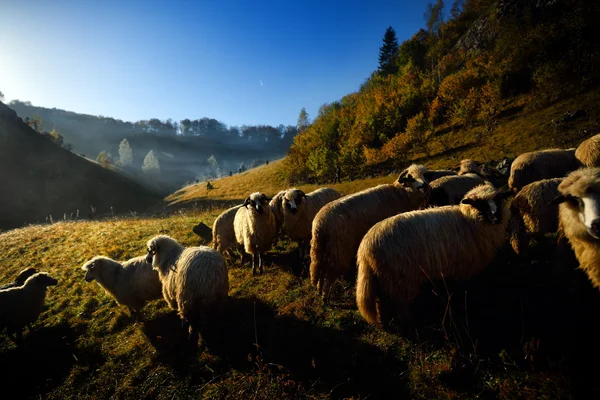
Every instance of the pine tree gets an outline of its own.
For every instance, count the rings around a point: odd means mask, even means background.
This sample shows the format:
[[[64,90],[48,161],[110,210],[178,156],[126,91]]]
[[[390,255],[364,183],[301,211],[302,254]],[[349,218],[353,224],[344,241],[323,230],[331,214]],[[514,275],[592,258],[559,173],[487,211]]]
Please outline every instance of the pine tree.
[[[132,151],[132,150],[127,139],[125,137],[121,142],[119,146],[119,161],[121,166],[125,167],[131,165],[133,160]]]
[[[395,31],[391,26],[386,29],[383,39],[383,44],[380,48],[379,57],[379,72],[383,75],[387,75],[395,73],[397,71],[397,67],[395,64],[395,58],[398,51],[399,46]]]
[[[144,159],[142,167],[143,172],[148,174],[153,173],[160,173],[160,168],[159,161],[155,154],[153,150],[150,150]]]

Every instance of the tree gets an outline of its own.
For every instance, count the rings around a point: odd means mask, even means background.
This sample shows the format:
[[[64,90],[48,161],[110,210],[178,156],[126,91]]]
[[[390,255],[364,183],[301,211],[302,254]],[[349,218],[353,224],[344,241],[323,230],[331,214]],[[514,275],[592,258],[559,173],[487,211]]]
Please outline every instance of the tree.
[[[443,0],[437,0],[435,4],[429,3],[426,11],[424,15],[426,22],[427,27],[430,34],[437,38],[439,35],[441,27],[443,23],[443,12],[444,4]]]
[[[384,75],[394,74],[397,70],[395,63],[395,58],[397,54],[399,46],[395,31],[390,25],[386,30],[383,39],[383,44],[380,48],[379,55],[379,72]]]
[[[30,118],[26,118],[25,122],[33,129],[39,133],[43,133],[43,123],[40,116],[37,113]]]
[[[155,154],[153,150],[150,150],[144,159],[142,167],[143,172],[147,174],[149,174],[156,173],[156,174],[160,173],[160,168],[159,161]]]
[[[64,138],[62,134],[58,132],[54,127],[53,130],[48,134],[51,140],[57,145],[62,147],[64,142]]]
[[[133,160],[132,151],[132,150],[128,141],[125,137],[121,142],[119,146],[119,161],[121,166],[125,167],[131,165]]]
[[[96,159],[96,161],[100,163],[102,167],[107,168],[109,167],[112,162],[112,158],[110,154],[109,153],[105,151],[101,151],[98,155]]]
[[[210,172],[212,177],[218,178],[218,163],[214,155],[211,155],[207,160],[208,163],[210,167]]]
[[[303,107],[300,112],[297,125],[300,132],[302,132],[306,130],[310,124],[309,116],[304,107]]]

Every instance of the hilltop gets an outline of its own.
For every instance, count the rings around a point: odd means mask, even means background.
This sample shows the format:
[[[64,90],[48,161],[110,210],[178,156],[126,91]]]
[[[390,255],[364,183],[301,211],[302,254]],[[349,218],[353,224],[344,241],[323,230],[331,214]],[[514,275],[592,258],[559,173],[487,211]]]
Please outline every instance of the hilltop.
[[[5,193],[0,201],[0,229],[19,227],[27,223],[42,222],[52,214],[54,220],[77,217],[78,210],[80,218],[88,217],[92,205],[98,215],[117,213],[142,212],[160,204],[160,196],[137,183],[113,171],[104,168],[62,148],[32,129],[19,118],[13,110],[0,102],[0,173]]]

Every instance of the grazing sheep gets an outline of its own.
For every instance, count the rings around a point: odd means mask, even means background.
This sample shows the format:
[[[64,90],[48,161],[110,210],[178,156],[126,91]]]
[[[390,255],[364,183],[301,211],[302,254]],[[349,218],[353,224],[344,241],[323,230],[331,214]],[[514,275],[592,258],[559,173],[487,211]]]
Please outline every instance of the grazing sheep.
[[[201,221],[196,225],[192,228],[192,231],[206,242],[210,242],[212,238],[212,232],[211,228]]]
[[[578,169],[581,165],[575,156],[575,148],[569,149],[551,149],[525,153],[521,154],[512,162],[508,184],[515,193],[521,190],[525,185],[542,179],[559,178],[566,176],[568,173]]]
[[[428,170],[425,166],[416,164],[412,164],[404,170],[401,174],[399,178],[399,182],[404,185],[409,185],[413,182],[418,182],[422,184],[428,184],[431,182],[444,176],[456,175],[456,172],[449,170]]]
[[[508,205],[505,199],[511,192],[499,192],[489,182],[472,189],[463,199],[460,205],[428,209],[404,213],[384,220],[372,227],[362,240],[357,255],[358,271],[356,297],[359,311],[369,323],[380,321],[385,325],[392,316],[399,315],[403,324],[411,324],[409,307],[420,291],[421,285],[430,279],[445,278],[467,279],[485,269],[503,243],[509,218]]]
[[[213,237],[212,246],[222,254],[226,252],[231,256],[230,249],[237,246],[234,228],[234,221],[236,213],[243,205],[237,205],[228,209],[219,215],[215,220],[213,224],[212,233]]]
[[[517,194],[512,201],[511,206],[510,241],[512,247],[518,255],[527,249],[527,245],[530,239],[534,237],[540,237],[547,233],[556,232],[558,227],[558,205],[551,203],[559,194],[558,187],[564,178],[554,178],[537,181],[524,186]]]
[[[575,157],[580,161],[583,166],[590,167],[600,167],[600,133],[587,139],[580,143],[575,152]]]
[[[277,235],[273,244],[274,246],[277,244],[284,222],[284,216],[282,200],[284,195],[288,190],[282,190],[273,197],[269,203],[272,212],[275,218]]]
[[[431,206],[437,206],[454,205],[459,204],[465,194],[475,187],[484,183],[485,179],[479,175],[474,173],[464,173],[466,174],[451,176],[445,176],[435,180],[430,185],[430,189],[428,195],[428,204]]]
[[[282,200],[284,215],[284,229],[291,240],[298,243],[299,255],[301,263],[307,254],[312,232],[312,223],[317,212],[326,204],[341,197],[341,194],[330,188],[321,188],[306,194],[298,189],[294,188],[287,191],[284,195]]]
[[[0,290],[0,331],[5,329],[10,339],[16,343],[22,339],[22,332],[25,327],[34,323],[38,318],[42,311],[46,294],[46,290],[48,286],[56,285],[58,281],[45,272],[38,272],[28,278],[22,286]]]
[[[32,267],[28,267],[20,272],[17,276],[14,281],[0,286],[0,290],[9,289],[9,288],[22,286],[27,279],[28,278],[39,271],[36,269]]]
[[[312,227],[312,234],[310,255],[311,259],[310,274],[312,284],[317,286],[320,294],[328,301],[330,288],[334,281],[353,268],[356,252],[363,236],[375,223],[394,215],[419,208],[424,204],[427,184],[420,178],[415,179],[405,170],[393,184],[385,184],[334,200],[323,207],[316,215]]]
[[[162,286],[163,297],[172,309],[176,309],[184,324],[188,324],[189,338],[198,333],[204,334],[211,325],[211,321],[219,316],[221,310],[227,301],[229,288],[228,273],[223,256],[215,249],[205,246],[191,247],[185,248],[169,236],[160,235],[153,238],[147,242],[147,260],[158,273]]]
[[[579,263],[579,267],[587,274],[594,287],[600,288],[600,168],[584,168],[571,173],[558,185],[559,197],[555,198],[555,203],[559,204],[559,230],[569,242]]]
[[[86,282],[91,282],[95,280],[107,293],[114,297],[118,304],[128,307],[130,314],[136,318],[139,312],[148,301],[162,298],[162,286],[157,272],[153,270],[152,265],[146,261],[146,256],[141,256],[133,258],[123,263],[114,260],[107,257],[100,256],[96,256],[82,266],[82,270],[86,271],[85,278]]]
[[[270,199],[266,195],[259,192],[254,192],[245,201],[243,206],[237,211],[234,221],[234,229],[237,243],[243,246],[241,262],[243,267],[243,260],[244,252],[252,255],[252,268],[253,276],[257,274],[257,266],[261,274],[263,271],[263,262],[264,252],[270,250],[277,234],[275,218],[269,205]]]
[[[458,175],[462,175],[472,173],[476,174],[482,177],[484,175],[481,167],[474,160],[468,159],[463,159],[460,163],[460,168],[458,174]]]

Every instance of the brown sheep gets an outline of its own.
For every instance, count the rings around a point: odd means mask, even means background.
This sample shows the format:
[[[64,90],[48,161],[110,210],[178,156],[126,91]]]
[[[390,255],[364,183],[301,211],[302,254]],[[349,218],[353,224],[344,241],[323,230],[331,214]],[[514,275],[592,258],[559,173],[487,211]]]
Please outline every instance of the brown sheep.
[[[587,139],[580,143],[575,152],[576,158],[580,161],[583,166],[590,167],[600,167],[600,133]]]
[[[560,178],[579,168],[581,164],[575,156],[575,148],[569,149],[551,149],[525,153],[521,154],[512,162],[508,185],[515,193],[519,191],[527,184],[543,179]]]

